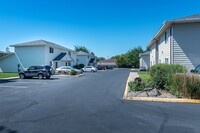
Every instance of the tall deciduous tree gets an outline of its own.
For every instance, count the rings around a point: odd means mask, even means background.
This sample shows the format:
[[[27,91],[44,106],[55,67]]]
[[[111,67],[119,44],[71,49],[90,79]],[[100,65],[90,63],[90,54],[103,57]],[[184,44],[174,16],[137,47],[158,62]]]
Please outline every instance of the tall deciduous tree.
[[[118,67],[122,67],[129,68],[135,66],[133,67],[138,68],[139,66],[139,53],[143,53],[144,52],[140,46],[135,48],[134,48],[130,50],[125,54],[115,56],[111,57],[116,59],[116,64],[117,62]]]
[[[76,52],[82,51],[87,53],[90,54],[90,51],[84,46],[75,45],[74,47]]]

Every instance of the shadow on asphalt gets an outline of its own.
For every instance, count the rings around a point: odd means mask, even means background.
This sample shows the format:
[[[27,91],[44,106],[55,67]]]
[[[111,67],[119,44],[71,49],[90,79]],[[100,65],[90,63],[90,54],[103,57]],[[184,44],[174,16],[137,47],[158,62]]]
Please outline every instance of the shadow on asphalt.
[[[7,83],[12,82],[16,82],[16,80],[10,79],[0,79],[0,83]]]
[[[0,132],[7,133],[18,133],[18,131],[9,129],[8,128],[4,126],[0,126]]]

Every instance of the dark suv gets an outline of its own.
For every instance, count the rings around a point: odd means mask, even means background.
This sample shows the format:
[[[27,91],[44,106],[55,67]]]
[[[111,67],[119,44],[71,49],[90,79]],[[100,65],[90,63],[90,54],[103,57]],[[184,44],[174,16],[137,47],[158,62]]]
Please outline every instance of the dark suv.
[[[48,80],[50,78],[53,73],[54,75],[54,70],[51,66],[45,65],[47,66],[32,66],[27,69],[27,70],[19,72],[19,78],[22,79],[27,78],[38,77],[39,79],[43,79],[45,76]]]

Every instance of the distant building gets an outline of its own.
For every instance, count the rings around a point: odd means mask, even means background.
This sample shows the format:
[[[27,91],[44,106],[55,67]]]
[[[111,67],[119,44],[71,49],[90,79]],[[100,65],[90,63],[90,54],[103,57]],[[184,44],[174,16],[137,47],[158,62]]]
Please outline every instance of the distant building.
[[[140,68],[143,67],[145,67],[147,71],[148,68],[149,70],[150,64],[150,52],[148,51],[149,52],[141,53],[139,54],[140,62]]]
[[[77,57],[77,64],[84,64],[84,66],[96,66],[97,64],[97,59],[95,55],[89,54],[85,52],[81,51],[80,51],[76,53]]]
[[[18,65],[19,65],[21,70],[25,69],[33,65],[50,65],[55,68],[62,66],[72,66],[76,64],[76,52],[74,51],[54,43],[43,40],[38,40],[34,41],[23,43],[12,45],[9,46],[14,47],[14,53],[11,53],[4,57],[0,58],[0,72],[17,72],[18,70]]]
[[[98,65],[103,66],[111,66],[116,67],[117,66],[116,61],[115,59],[108,59],[100,61],[96,64]]]

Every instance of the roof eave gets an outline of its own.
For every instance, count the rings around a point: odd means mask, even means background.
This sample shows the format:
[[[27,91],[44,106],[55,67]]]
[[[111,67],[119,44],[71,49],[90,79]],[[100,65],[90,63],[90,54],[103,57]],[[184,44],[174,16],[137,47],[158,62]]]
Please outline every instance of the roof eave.
[[[165,21],[161,27],[153,38],[147,46],[147,48],[150,48],[159,38],[171,25],[173,22],[171,21]]]

